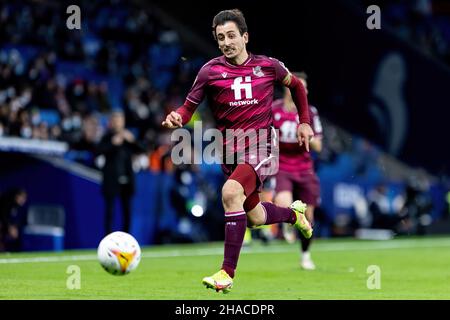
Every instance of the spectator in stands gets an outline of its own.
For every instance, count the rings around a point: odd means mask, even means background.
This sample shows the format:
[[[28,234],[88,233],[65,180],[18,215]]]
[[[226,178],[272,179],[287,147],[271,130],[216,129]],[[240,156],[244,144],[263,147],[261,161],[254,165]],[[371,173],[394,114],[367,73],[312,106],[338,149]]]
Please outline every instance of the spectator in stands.
[[[4,192],[4,194],[0,195],[0,251],[19,251],[21,248],[21,236],[22,228],[25,224],[26,217],[21,208],[23,208],[27,200],[27,193],[24,189],[18,188],[14,188]]]
[[[82,0],[86,20],[82,22],[93,29],[90,38],[81,32],[57,27],[65,23],[64,18],[57,14],[62,8],[58,5],[23,3],[0,3],[0,34],[7,45],[0,48],[0,132],[3,137],[13,136],[25,139],[37,138],[62,141],[78,147],[84,145],[89,148],[80,152],[85,153],[92,145],[84,140],[85,132],[81,128],[81,120],[92,113],[108,113],[121,99],[127,111],[127,124],[137,128],[136,138],[144,140],[146,136],[152,139],[146,143],[164,146],[158,141],[161,131],[160,124],[165,115],[164,106],[174,104],[173,98],[190,88],[192,75],[204,62],[204,58],[198,57],[185,60],[179,59],[181,53],[176,32],[163,27],[150,11],[142,10],[141,6],[121,1],[111,6]],[[35,116],[42,108],[58,112],[58,123],[40,124],[46,120]],[[163,57],[163,77],[154,71],[157,66],[148,59],[149,49],[154,55]],[[113,76],[116,83],[123,83],[125,88],[115,86],[113,91],[109,86]],[[124,18],[112,21],[105,19],[119,13]],[[178,93],[169,91],[174,87],[178,89]],[[157,88],[162,83],[167,90]],[[146,134],[150,128],[155,134]],[[183,76],[177,77],[179,69]],[[100,69],[106,73],[99,74]],[[102,56],[106,59],[95,59]]]
[[[95,161],[95,155],[97,151],[97,146],[102,136],[103,132],[103,128],[99,124],[99,120],[95,114],[89,114],[84,117],[82,121],[81,136],[73,141],[70,145],[71,149],[73,149],[74,159],[79,162],[93,168],[97,168]]]
[[[129,233],[131,218],[131,200],[134,193],[135,187],[134,173],[132,167],[132,155],[138,153],[143,153],[145,150],[135,139],[132,133],[125,128],[125,119],[122,111],[113,111],[110,118],[110,127],[99,143],[97,151],[105,157],[105,162],[102,169],[103,177],[102,191],[105,201],[105,229],[106,235],[112,231],[114,201],[117,196],[120,197],[122,205],[123,226],[122,230]]]
[[[110,112],[111,108],[111,107],[108,95],[109,95],[109,90],[108,83],[104,81],[103,81],[98,85],[97,92],[97,96],[96,96],[99,109],[98,111],[103,112]]]
[[[93,113],[84,117],[82,121],[81,134],[81,138],[74,143],[71,147],[77,150],[83,150],[95,153],[96,149],[96,145],[97,145],[100,139],[101,131],[97,118]]]

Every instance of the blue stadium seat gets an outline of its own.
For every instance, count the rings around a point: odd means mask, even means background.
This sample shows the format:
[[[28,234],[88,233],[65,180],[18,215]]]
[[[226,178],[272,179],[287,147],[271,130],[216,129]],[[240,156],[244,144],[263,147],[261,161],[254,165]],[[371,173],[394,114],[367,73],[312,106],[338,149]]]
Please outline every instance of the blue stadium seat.
[[[62,251],[64,248],[64,238],[65,232],[64,228],[65,220],[65,211],[63,207],[58,205],[33,205],[28,209],[27,218],[27,224],[24,229],[23,233],[22,246],[22,251]]]
[[[56,110],[40,109],[39,111],[39,115],[41,122],[45,122],[50,127],[60,123],[60,117],[57,111]]]

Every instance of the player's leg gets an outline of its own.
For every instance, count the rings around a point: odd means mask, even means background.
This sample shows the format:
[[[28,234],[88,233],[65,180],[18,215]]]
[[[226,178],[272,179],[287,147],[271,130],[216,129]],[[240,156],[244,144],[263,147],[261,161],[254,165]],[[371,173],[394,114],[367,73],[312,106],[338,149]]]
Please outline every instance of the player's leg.
[[[293,188],[293,183],[292,174],[282,171],[278,171],[275,177],[275,192],[274,203],[279,206],[284,207],[289,207],[293,200],[293,196],[292,192]]]
[[[274,199],[274,203],[279,206],[288,208],[293,201],[293,198],[292,191],[288,190],[284,190],[276,193],[276,195]],[[296,229],[292,227],[287,224],[283,224],[282,226],[283,236],[285,240],[289,243],[293,243],[296,242],[297,238],[297,234]]]
[[[222,189],[222,200],[225,213],[225,230],[224,259],[221,270],[212,276],[203,279],[203,283],[208,287],[226,292],[231,288],[234,275],[243,241],[247,223],[251,226],[256,226],[281,222],[288,222],[294,225],[298,219],[295,210],[286,208],[277,207],[268,202],[261,203],[257,189],[258,176],[252,166],[244,163],[237,166],[224,185]],[[247,221],[247,214],[250,219]]]
[[[290,204],[289,208],[278,206],[270,202],[258,202],[255,196],[255,201],[246,210],[249,222],[249,226],[269,225],[279,223],[288,223],[293,225],[308,237],[311,237],[312,233],[312,229],[304,214],[307,206],[300,201],[296,201]],[[259,176],[259,172],[258,170],[254,172]],[[260,166],[256,166],[256,168],[261,168]],[[259,178],[259,180],[264,180],[263,178]]]
[[[284,207],[289,207],[289,206],[293,201],[293,196],[291,191],[289,191],[285,190],[277,193],[274,199],[274,203],[279,206]]]
[[[273,189],[272,184],[274,184],[270,179],[266,179],[263,183],[261,192],[258,192],[256,189],[251,195],[247,197],[244,203],[244,210],[247,212],[251,212],[253,208],[257,206],[259,202],[273,202]],[[277,224],[268,225],[264,224],[255,227],[253,223],[249,220],[248,228],[246,230],[246,237],[248,234],[252,235],[252,233],[257,235],[264,243],[274,238],[276,234],[276,230],[273,230],[272,227],[277,227]],[[244,239],[244,245],[245,243],[245,237]]]
[[[262,187],[261,193],[259,193],[260,202],[274,202],[275,190],[275,178],[276,177],[272,176],[264,180]],[[283,224],[273,224],[269,225],[262,225],[256,230],[264,243],[266,243],[273,239],[277,237],[280,232],[279,230]]]
[[[275,196],[274,203],[279,206],[288,208],[292,202],[293,204],[293,197],[292,192],[293,186],[293,182],[290,174],[286,172],[282,171],[278,171],[275,177]],[[293,243],[297,241],[297,233],[296,229],[291,226],[287,224],[282,224],[281,228],[283,237],[288,243]]]
[[[263,225],[270,225],[276,223],[286,223],[295,224],[297,218],[295,212],[289,208],[285,208],[281,207],[269,202],[259,202],[254,208],[247,212],[250,227],[255,227]]]
[[[314,172],[305,172],[297,182],[294,188],[295,195],[302,198],[307,204],[306,216],[309,222],[313,225],[314,223],[314,209],[318,204],[320,200],[320,187],[318,178]],[[315,265],[312,260],[310,250],[312,238],[306,238],[299,234],[299,236],[301,243],[301,249],[302,253],[301,260],[300,264],[303,269],[310,270],[315,270]]]
[[[315,269],[315,265],[312,260],[310,252],[310,248],[312,240],[312,238],[305,238],[300,232],[299,237],[300,237],[302,254],[301,261],[301,267],[304,269],[309,270],[313,270]],[[312,226],[314,223],[314,209],[315,207],[311,205],[307,205],[306,216],[308,220],[311,224]]]
[[[294,226],[308,238],[312,236],[312,228],[305,216],[306,206],[305,204],[298,200],[289,206],[289,208],[284,208],[269,202],[258,203],[251,211],[247,212],[247,214],[249,221],[249,226],[254,227],[262,225],[268,225],[278,223],[288,223]]]
[[[234,274],[236,269],[242,245],[247,224],[247,217],[244,208],[244,203],[246,198],[246,194],[252,194],[256,189],[256,175],[253,170],[249,170],[246,164],[239,164],[225,183],[222,189],[222,201],[225,213],[225,231],[224,254],[224,258],[221,270],[215,274],[209,277],[203,278],[203,284],[210,288],[226,293],[232,288]]]
[[[255,187],[253,190],[245,200],[244,205],[244,209],[247,213],[248,225],[250,227],[256,227],[264,225],[269,225],[284,222],[292,224],[296,224],[297,217],[294,210],[277,206],[270,202],[260,202],[260,196],[255,183]],[[262,178],[258,177],[257,171],[249,164],[245,164],[244,168],[248,174],[252,173],[255,178],[255,181],[260,181],[260,184],[263,183]]]
[[[221,268],[224,270],[233,278],[242,245],[247,224],[247,217],[243,205],[245,198],[244,188],[238,181],[234,180],[230,177],[223,186],[222,191],[222,201],[225,213],[225,229],[224,260]]]

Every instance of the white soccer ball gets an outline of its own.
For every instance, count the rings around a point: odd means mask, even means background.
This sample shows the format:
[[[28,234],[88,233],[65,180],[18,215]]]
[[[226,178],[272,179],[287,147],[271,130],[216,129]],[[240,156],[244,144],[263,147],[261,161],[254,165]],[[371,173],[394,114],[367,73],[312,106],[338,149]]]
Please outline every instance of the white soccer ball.
[[[98,247],[97,253],[98,255],[98,259],[102,267],[109,273],[115,275],[125,275],[137,268],[141,258],[141,250],[139,245],[135,238],[127,233],[118,231],[109,234],[102,239]]]

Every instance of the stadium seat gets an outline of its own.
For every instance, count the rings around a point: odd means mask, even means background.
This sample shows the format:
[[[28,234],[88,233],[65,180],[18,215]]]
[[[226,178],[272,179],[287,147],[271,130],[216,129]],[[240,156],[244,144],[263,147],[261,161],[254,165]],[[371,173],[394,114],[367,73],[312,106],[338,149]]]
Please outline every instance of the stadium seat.
[[[64,229],[65,217],[65,211],[62,206],[54,205],[34,205],[29,207],[27,214],[27,224],[24,229],[23,233],[22,250],[25,251],[62,251],[64,248],[64,237],[65,233]]]

